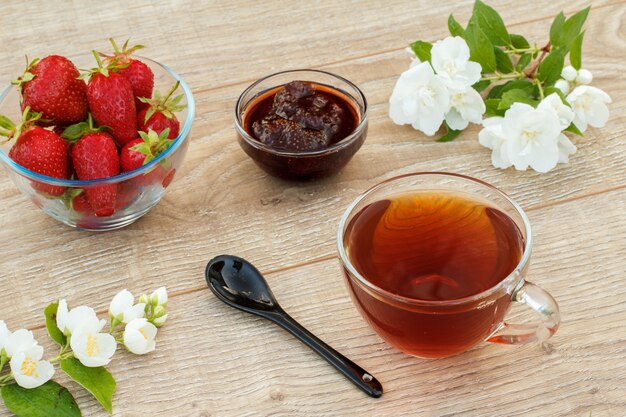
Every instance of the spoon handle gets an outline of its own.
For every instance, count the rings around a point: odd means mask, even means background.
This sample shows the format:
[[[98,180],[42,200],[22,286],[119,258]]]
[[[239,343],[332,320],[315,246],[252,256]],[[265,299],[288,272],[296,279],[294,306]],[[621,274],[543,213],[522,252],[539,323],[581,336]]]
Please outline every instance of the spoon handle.
[[[281,310],[280,312],[273,314],[268,318],[292,334],[324,358],[347,378],[363,391],[372,397],[377,398],[381,397],[383,390],[382,384],[372,375],[318,338],[307,330],[294,319],[285,312]]]

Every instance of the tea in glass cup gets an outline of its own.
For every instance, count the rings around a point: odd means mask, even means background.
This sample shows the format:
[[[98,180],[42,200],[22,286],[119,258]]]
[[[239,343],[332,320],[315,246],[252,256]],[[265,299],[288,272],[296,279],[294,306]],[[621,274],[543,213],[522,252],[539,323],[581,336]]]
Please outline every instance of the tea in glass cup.
[[[559,322],[558,306],[549,294],[524,279],[528,265],[532,241],[528,220],[520,207],[503,193],[491,186],[478,180],[454,174],[438,173],[419,173],[398,177],[379,184],[358,198],[347,210],[341,222],[338,235],[339,252],[352,298],[360,312],[377,333],[394,346],[411,355],[434,358],[450,356],[467,350],[484,340],[502,343],[520,343],[549,337],[557,330]],[[543,317],[540,325],[505,325],[504,318],[512,301],[526,303]]]

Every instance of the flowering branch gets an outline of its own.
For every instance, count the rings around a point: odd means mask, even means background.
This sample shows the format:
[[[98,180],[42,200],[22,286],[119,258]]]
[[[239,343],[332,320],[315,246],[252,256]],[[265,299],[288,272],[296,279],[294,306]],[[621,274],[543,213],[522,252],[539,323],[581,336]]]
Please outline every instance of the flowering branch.
[[[576,151],[576,147],[564,133],[570,132],[581,136],[588,126],[604,127],[609,115],[607,104],[612,100],[603,90],[589,86],[593,75],[582,67],[583,26],[589,11],[589,7],[567,18],[561,11],[551,24],[549,41],[542,47],[533,46],[521,35],[509,32],[498,12],[480,0],[476,0],[471,18],[464,28],[451,14],[448,19],[448,27],[452,36],[433,43],[417,41],[409,45],[413,58],[410,69],[401,74],[390,98],[389,116],[396,124],[408,124],[430,136],[436,134],[443,125],[445,133],[436,141],[443,142],[453,140],[471,123],[482,124],[483,128],[479,135],[479,142],[492,150],[492,164],[499,168],[514,167],[519,170],[533,169],[539,172],[547,172],[560,163],[567,163],[570,155]],[[567,57],[570,65],[564,65]]]
[[[105,367],[111,360],[119,343],[130,352],[141,355],[153,351],[156,347],[157,328],[162,326],[167,319],[167,291],[163,286],[150,295],[142,295],[138,304],[134,304],[134,298],[129,291],[123,290],[114,297],[109,307],[109,333],[102,333],[107,320],[100,320],[92,308],[83,305],[70,310],[64,299],[49,305],[44,312],[46,327],[50,336],[60,347],[59,355],[47,361],[42,359],[44,351],[35,340],[32,332],[25,329],[10,332],[4,321],[0,320],[0,392],[6,407],[18,417],[31,416],[34,409],[40,412],[37,416],[80,416],[80,410],[73,397],[64,387],[51,380],[55,372],[54,365],[58,364],[69,377],[89,391],[101,404],[106,411],[112,414],[112,399],[116,386],[115,379]],[[2,376],[3,369],[8,362],[10,370]],[[124,325],[122,332],[115,332],[116,327]]]

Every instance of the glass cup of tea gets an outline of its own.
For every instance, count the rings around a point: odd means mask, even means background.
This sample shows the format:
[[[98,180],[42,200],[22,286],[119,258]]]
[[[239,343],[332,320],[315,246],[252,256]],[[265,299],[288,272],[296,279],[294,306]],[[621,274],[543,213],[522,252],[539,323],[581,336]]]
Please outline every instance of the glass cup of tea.
[[[390,344],[410,355],[427,358],[447,357],[466,351],[482,341],[506,344],[518,344],[545,340],[557,331],[560,321],[558,305],[548,292],[525,280],[532,248],[532,236],[529,220],[519,205],[498,189],[480,180],[452,173],[425,172],[399,176],[380,183],[359,196],[347,209],[340,222],[338,233],[338,250],[351,296],[360,313],[377,333]],[[537,313],[538,322],[530,324],[511,324],[503,321],[512,302],[523,303]]]

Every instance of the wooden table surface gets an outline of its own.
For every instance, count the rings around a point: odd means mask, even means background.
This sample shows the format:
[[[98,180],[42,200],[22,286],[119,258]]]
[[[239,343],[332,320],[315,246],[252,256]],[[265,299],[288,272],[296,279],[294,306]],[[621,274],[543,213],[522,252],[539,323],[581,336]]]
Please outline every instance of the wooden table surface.
[[[453,142],[442,145],[406,126],[395,126],[388,117],[388,99],[397,76],[409,66],[404,47],[417,38],[433,41],[447,36],[446,21],[451,11],[463,23],[471,14],[471,1],[304,1],[288,2],[114,1],[32,2],[3,2],[0,11],[0,79],[9,81],[22,71],[24,53],[32,57],[58,53],[71,57],[94,49],[106,49],[108,36],[148,44],[145,55],[174,67],[191,86],[197,105],[189,152],[181,170],[162,202],[137,223],[118,231],[103,233],[78,232],[47,217],[23,197],[4,172],[0,177],[0,316],[11,328],[28,327],[48,350],[54,347],[43,328],[43,308],[52,300],[65,297],[72,305],[88,304],[104,314],[112,297],[124,287],[138,294],[166,284],[170,292],[170,320],[159,334],[157,351],[142,358],[120,351],[109,367],[119,382],[114,399],[114,416],[366,415],[385,416],[626,416],[626,217],[626,116],[626,1],[595,1],[587,25],[583,64],[594,73],[594,85],[609,92],[613,100],[609,124],[574,140],[579,149],[569,163],[547,174],[492,168],[489,151],[478,144],[475,126]],[[486,180],[512,196],[527,212],[534,229],[535,244],[529,279],[551,292],[561,305],[563,326],[549,344],[516,347],[482,344],[467,353],[447,359],[426,360],[409,357],[386,345],[363,321],[349,299],[336,255],[335,232],[342,212],[357,195],[374,184],[398,174],[434,170],[453,171]],[[253,81],[274,71],[306,67],[334,71],[359,85],[369,100],[370,130],[364,146],[344,170],[331,179],[302,184],[279,181],[260,171],[238,146],[232,122],[236,97]],[[382,399],[367,398],[313,352],[278,327],[225,306],[207,290],[203,272],[208,259],[222,253],[238,254],[252,261],[264,273],[283,307],[315,334],[377,376],[386,388]],[[563,8],[568,15],[589,4],[582,0],[529,2],[492,1],[513,30],[540,44],[545,41],[552,18]],[[106,414],[86,392],[57,372],[57,379],[73,391],[86,417]],[[0,416],[10,415],[1,405]]]

